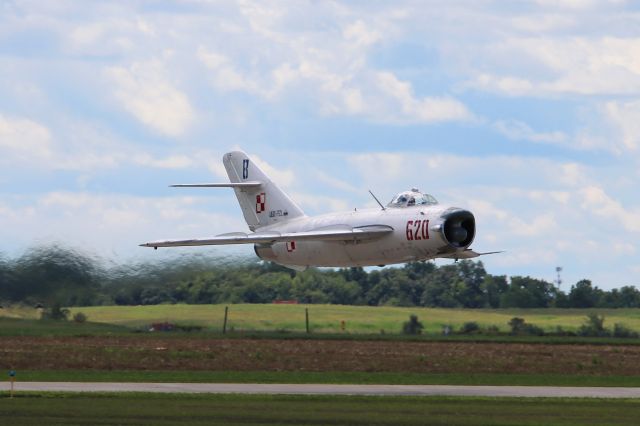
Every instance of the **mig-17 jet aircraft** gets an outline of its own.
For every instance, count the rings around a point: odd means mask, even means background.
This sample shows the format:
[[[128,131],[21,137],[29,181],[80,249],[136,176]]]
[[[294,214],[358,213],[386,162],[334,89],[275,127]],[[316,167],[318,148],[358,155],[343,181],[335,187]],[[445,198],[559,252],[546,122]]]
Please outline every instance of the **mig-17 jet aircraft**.
[[[381,208],[365,209],[309,217],[243,152],[235,151],[223,155],[223,163],[229,177],[230,183],[179,184],[172,187],[233,188],[250,232],[233,232],[206,238],[179,240],[164,240],[145,243],[140,246],[157,248],[166,247],[241,244],[254,244],[255,255],[266,261],[271,261],[296,270],[303,270],[308,267],[347,267],[385,265],[438,258],[467,259],[490,253],[477,253],[469,248],[474,239],[476,231],[475,218],[467,209],[440,205],[433,196],[421,192],[416,188],[399,193],[385,207],[371,194]]]

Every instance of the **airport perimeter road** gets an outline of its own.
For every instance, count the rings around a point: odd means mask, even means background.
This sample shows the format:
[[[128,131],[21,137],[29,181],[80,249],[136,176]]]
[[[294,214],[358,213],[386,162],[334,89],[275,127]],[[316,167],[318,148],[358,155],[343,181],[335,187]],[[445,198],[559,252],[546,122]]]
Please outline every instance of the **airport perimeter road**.
[[[48,382],[17,382],[14,388],[16,392],[24,391],[69,392],[140,392],[163,393],[211,393],[317,395],[364,395],[397,396],[470,396],[493,397],[552,397],[605,398],[640,398],[640,388],[620,387],[570,387],[506,386],[459,386],[437,385],[344,385],[322,384],[224,384],[202,383],[116,383]],[[9,383],[3,381],[0,390],[9,391]]]

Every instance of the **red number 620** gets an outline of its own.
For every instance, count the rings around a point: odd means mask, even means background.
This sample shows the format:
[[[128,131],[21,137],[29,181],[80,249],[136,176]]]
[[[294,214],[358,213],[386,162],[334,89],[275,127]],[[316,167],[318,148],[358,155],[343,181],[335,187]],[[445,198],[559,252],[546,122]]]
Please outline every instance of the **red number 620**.
[[[406,236],[407,240],[411,241],[416,240],[425,240],[429,239],[429,235],[428,230],[429,220],[414,220],[416,221],[408,220],[406,227]]]

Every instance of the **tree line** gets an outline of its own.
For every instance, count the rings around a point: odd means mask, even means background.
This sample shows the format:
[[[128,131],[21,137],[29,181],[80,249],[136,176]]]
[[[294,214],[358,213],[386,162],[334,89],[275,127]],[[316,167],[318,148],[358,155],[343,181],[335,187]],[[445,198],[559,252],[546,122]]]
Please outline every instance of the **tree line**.
[[[100,260],[68,248],[49,246],[29,250],[15,259],[0,256],[0,304],[11,304],[79,306],[118,304],[123,305],[142,305],[168,303],[270,303],[276,300],[295,300],[301,303],[329,303],[333,304],[443,307],[460,308],[611,308],[640,307],[640,290],[630,285],[606,291],[599,288],[586,279],[576,283],[566,291],[558,289],[553,283],[525,276],[489,275],[481,261],[464,261],[438,266],[431,262],[415,262],[396,267],[367,271],[362,268],[318,269],[296,272],[272,263],[207,257],[188,257],[162,262],[132,262],[122,265],[106,265]]]

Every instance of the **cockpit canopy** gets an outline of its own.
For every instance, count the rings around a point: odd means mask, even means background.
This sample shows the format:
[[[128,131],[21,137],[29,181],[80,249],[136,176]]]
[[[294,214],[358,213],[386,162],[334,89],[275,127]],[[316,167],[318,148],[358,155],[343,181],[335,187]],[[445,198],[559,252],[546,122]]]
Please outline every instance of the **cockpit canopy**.
[[[417,188],[413,188],[409,191],[405,191],[398,194],[386,206],[392,208],[409,207],[419,205],[435,205],[439,203],[432,195],[428,194],[421,193]]]

